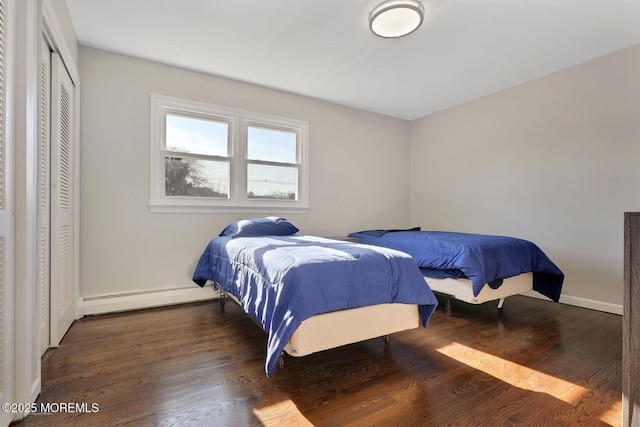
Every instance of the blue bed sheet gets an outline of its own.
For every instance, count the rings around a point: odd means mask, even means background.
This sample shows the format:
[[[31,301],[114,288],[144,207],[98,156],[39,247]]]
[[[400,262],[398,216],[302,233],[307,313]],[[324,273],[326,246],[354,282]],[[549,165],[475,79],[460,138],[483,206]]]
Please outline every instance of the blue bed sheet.
[[[351,233],[349,237],[355,237],[362,243],[395,249],[409,254],[424,271],[447,270],[448,274],[460,271],[462,277],[466,277],[471,280],[474,294],[476,297],[486,283],[494,289],[501,285],[503,279],[529,272],[533,272],[533,289],[555,301],[559,301],[565,274],[531,241],[510,237],[439,231],[423,231],[413,230],[374,230]]]
[[[390,249],[350,243],[312,236],[293,236],[244,237],[240,238],[220,237],[212,239],[200,258],[193,276],[193,281],[203,287],[208,280],[217,282],[223,289],[236,297],[246,312],[261,324],[268,335],[267,356],[265,369],[268,377],[273,374],[280,354],[294,332],[303,320],[317,314],[339,310],[384,303],[406,303],[419,305],[422,324],[426,326],[437,305],[437,300],[421,274],[415,262],[406,254]]]

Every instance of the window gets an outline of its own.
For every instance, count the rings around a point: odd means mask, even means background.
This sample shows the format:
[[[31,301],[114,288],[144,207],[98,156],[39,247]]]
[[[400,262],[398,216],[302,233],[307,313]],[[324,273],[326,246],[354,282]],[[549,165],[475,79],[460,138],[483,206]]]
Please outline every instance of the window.
[[[241,211],[308,211],[307,148],[308,123],[283,118],[220,107],[153,94],[151,98],[151,121],[150,208],[152,212]]]

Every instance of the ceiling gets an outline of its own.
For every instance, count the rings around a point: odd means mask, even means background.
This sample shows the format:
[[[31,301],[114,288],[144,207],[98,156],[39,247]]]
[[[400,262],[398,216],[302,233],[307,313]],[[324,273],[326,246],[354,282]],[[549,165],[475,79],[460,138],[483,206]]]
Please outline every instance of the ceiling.
[[[586,61],[640,42],[640,0],[422,0],[426,12],[425,21],[418,31],[399,39],[384,39],[374,36],[368,29],[368,13],[382,0],[66,0],[78,38],[82,44],[285,91],[409,120],[415,119]]]

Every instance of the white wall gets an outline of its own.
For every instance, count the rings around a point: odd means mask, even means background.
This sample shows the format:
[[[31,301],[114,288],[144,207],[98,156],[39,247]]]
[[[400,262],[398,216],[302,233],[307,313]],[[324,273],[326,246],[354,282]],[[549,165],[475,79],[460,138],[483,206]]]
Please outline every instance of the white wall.
[[[316,100],[86,47],[79,46],[80,75],[82,79],[81,120],[81,227],[80,297],[89,297],[122,293],[196,286],[190,280],[196,262],[206,243],[220,232],[227,223],[242,216],[237,214],[151,214],[147,206],[149,199],[149,171],[150,93],[155,93],[307,121],[310,132],[310,210],[309,214],[285,215],[306,234],[341,235],[363,228],[391,224],[407,225],[409,221],[409,172],[407,166],[409,151],[409,122],[339,106]]]
[[[640,45],[632,47],[474,101],[412,122],[411,129],[411,224],[428,228],[517,236],[536,242],[566,274],[563,294],[578,302],[582,299],[622,305],[623,253],[623,211],[640,211]]]
[[[426,228],[512,235],[535,241],[567,275],[562,300],[589,307],[593,301],[615,312],[622,302],[622,212],[640,209],[640,120],[640,45],[586,63],[410,123],[325,102],[86,47],[79,46],[79,59],[82,82],[81,127],[81,236],[80,297],[191,287],[190,277],[202,247],[231,220],[255,215],[221,214],[151,214],[147,207],[149,192],[149,96],[151,92],[308,121],[310,125],[311,213],[286,216],[308,234],[341,235],[361,228],[418,225]]]

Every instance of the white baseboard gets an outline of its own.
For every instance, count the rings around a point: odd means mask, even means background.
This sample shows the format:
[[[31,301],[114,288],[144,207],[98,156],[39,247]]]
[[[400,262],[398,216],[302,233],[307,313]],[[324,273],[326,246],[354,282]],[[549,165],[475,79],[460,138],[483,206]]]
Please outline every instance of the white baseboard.
[[[201,288],[195,287],[161,290],[155,290],[120,294],[96,296],[80,298],[78,306],[78,313],[79,317],[116,312],[142,309],[155,307],[194,302],[219,298],[219,291],[214,290],[212,286],[207,286]]]
[[[207,300],[219,298],[219,292],[209,285],[202,288],[193,287],[164,290],[145,291],[132,293],[87,297],[79,299],[78,313],[80,317],[88,315],[104,314],[114,312],[127,311]],[[561,295],[560,303],[619,315],[623,315],[623,306],[569,295]],[[548,298],[534,291],[528,291],[521,295],[548,300]]]
[[[578,297],[562,294],[559,302],[565,304],[589,309],[596,310],[619,315],[623,315],[623,306],[621,305],[609,303]],[[541,299],[545,299],[548,300],[548,298],[534,291],[529,291],[522,294],[523,295]]]

